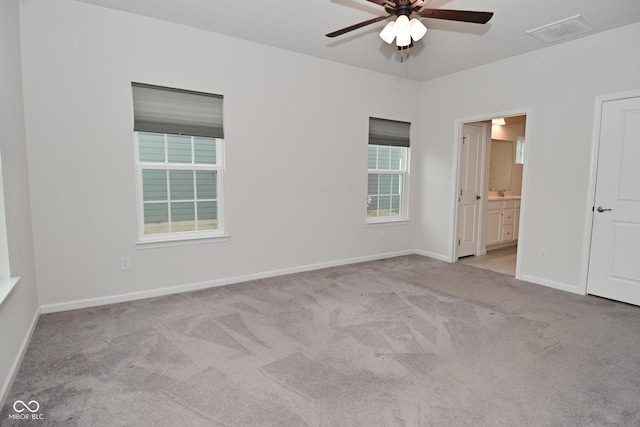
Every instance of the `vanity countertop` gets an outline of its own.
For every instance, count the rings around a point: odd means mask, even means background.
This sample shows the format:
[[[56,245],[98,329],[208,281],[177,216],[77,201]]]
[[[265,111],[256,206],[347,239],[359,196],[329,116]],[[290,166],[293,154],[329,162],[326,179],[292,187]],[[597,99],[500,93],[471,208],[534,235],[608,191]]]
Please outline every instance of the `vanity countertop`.
[[[496,201],[515,200],[520,200],[521,198],[521,196],[514,196],[508,195],[506,196],[501,196],[503,197],[497,196],[489,196],[488,199],[490,201]]]

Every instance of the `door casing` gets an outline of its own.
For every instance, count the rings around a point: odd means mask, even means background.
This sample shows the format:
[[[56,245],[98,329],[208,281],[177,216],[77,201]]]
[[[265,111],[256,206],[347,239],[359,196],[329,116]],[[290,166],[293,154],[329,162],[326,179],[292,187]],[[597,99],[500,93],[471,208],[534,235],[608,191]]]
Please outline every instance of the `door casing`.
[[[521,256],[522,248],[526,238],[526,224],[524,220],[526,210],[528,171],[531,167],[529,160],[529,154],[532,143],[530,128],[532,114],[530,106],[516,109],[469,117],[456,119],[454,125],[454,139],[453,174],[452,179],[455,184],[453,188],[455,196],[451,199],[453,215],[450,222],[450,236],[452,236],[450,256],[448,261],[456,262],[458,258],[457,254],[458,218],[458,205],[456,196],[458,192],[461,161],[461,148],[460,150],[464,124],[487,121],[497,117],[501,117],[526,116],[525,134],[527,138],[527,147],[524,158],[520,213],[516,265],[516,273],[515,277],[519,280],[521,273],[522,256]],[[486,197],[488,186],[488,168],[486,163],[489,155],[485,149],[484,180],[484,191],[482,207],[482,212],[486,211],[487,202]],[[484,233],[484,223],[480,227],[482,233]],[[489,136],[487,143],[491,140]],[[485,222],[483,214],[483,223]]]

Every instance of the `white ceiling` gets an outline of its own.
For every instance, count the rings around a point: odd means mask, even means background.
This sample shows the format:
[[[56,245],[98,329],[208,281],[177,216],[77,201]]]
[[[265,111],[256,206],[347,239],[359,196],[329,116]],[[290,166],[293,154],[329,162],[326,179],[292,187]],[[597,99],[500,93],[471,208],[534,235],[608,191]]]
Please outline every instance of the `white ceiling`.
[[[308,55],[419,81],[423,81],[549,46],[526,34],[528,30],[579,14],[600,32],[640,21],[640,0],[432,0],[424,7],[495,12],[488,24],[483,25],[422,18],[429,30],[425,37],[411,48],[409,61],[400,62],[400,53],[394,45],[387,45],[377,36],[387,21],[382,21],[333,39],[327,38],[325,34],[365,20],[386,14],[382,7],[364,0],[152,0],[77,0],[86,3],[129,12],[193,27]]]

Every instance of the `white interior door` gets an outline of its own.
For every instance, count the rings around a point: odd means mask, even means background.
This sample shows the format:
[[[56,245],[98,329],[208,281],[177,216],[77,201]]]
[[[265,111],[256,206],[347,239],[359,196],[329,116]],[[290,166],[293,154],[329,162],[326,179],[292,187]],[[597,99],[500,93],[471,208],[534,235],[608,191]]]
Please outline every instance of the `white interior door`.
[[[458,248],[457,257],[477,254],[479,234],[481,198],[481,177],[484,143],[485,127],[481,124],[464,124],[460,160],[459,173],[458,204],[458,219],[457,230]]]
[[[587,289],[587,293],[633,304],[640,305],[640,97],[603,102],[602,109],[594,213]]]

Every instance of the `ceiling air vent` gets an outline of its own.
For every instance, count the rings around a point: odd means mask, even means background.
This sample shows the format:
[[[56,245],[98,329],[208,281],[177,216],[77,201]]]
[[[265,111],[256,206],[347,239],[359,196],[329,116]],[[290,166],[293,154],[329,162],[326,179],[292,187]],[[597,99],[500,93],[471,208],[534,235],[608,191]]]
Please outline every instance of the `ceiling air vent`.
[[[588,33],[595,30],[595,27],[590,24],[579,15],[577,15],[556,22],[539,27],[526,31],[526,33],[539,40],[545,43],[551,43],[556,42]]]

